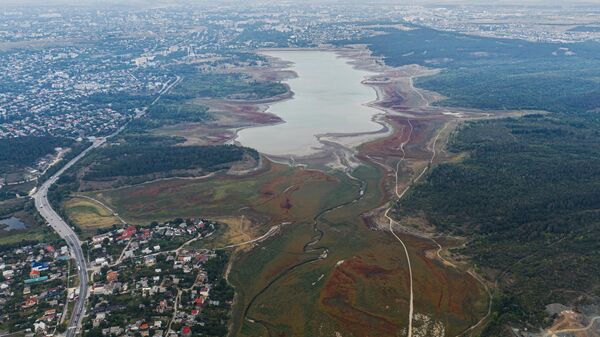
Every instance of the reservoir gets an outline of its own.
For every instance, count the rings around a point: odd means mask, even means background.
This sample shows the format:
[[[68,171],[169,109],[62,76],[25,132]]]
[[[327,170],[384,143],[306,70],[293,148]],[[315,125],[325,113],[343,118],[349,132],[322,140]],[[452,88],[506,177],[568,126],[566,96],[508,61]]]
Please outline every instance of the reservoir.
[[[356,69],[345,59],[330,51],[274,51],[262,52],[265,55],[292,62],[290,69],[296,73],[298,77],[285,81],[294,93],[294,97],[288,100],[274,103],[267,111],[280,117],[284,122],[279,124],[246,129],[240,131],[237,139],[242,145],[254,148],[263,153],[278,156],[306,156],[318,152],[322,147],[316,136],[328,134],[349,134],[379,131],[383,127],[372,121],[373,116],[381,112],[377,109],[364,105],[376,99],[375,90],[360,82],[373,73]]]
[[[12,217],[4,219],[0,219],[0,229],[7,231],[25,229],[26,227],[25,223],[20,219],[16,217]]]

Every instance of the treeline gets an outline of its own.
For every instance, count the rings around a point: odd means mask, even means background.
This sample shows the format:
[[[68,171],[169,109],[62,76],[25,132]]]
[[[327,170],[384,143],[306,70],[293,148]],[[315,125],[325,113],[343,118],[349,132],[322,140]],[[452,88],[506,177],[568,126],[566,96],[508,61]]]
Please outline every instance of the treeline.
[[[184,137],[174,136],[158,136],[143,132],[137,132],[134,130],[133,130],[122,133],[116,140],[117,143],[124,143],[130,146],[171,146],[179,144],[185,142],[186,139]]]
[[[0,217],[2,218],[7,217],[11,215],[16,212],[20,211],[24,209],[26,203],[24,202],[9,202],[11,203],[2,204],[2,207],[0,207]]]
[[[89,172],[85,176],[85,180],[100,180],[120,176],[137,176],[161,172],[167,172],[175,170],[181,170],[198,169],[203,171],[210,172],[225,168],[229,168],[231,163],[242,160],[246,154],[258,159],[258,153],[252,149],[230,145],[204,146],[150,146],[139,144],[124,144],[126,145],[112,146],[101,149],[95,154],[94,161]]]
[[[17,194],[17,192],[6,189],[8,188],[3,188],[1,189],[0,190],[0,201],[4,201],[16,198]]]
[[[493,320],[485,335],[500,336],[505,323],[539,326],[550,322],[543,308],[551,303],[575,304],[576,297],[600,295],[597,285],[600,281],[600,241],[596,240],[600,233],[600,118],[594,114],[577,116],[572,115],[536,116],[526,118],[485,121],[465,124],[453,139],[450,148],[453,152],[464,152],[469,155],[460,163],[439,165],[397,205],[396,216],[400,219],[409,215],[425,215],[426,219],[440,230],[468,237],[470,241],[460,252],[471,257],[477,266],[496,270],[500,276],[497,280],[502,294],[495,302]]]
[[[100,93],[94,94],[85,98],[85,103],[95,105],[110,105],[114,109],[120,111],[137,108],[141,107],[146,106],[150,103],[153,98],[152,96],[144,95],[140,95],[123,92],[113,92],[109,93]]]
[[[166,125],[171,125],[183,123],[194,123],[208,121],[213,119],[212,115],[208,112],[208,107],[196,103],[191,100],[182,99],[178,101],[173,99],[167,99],[163,98],[156,104],[150,107],[144,118],[136,119],[132,120],[128,126],[129,130],[134,130],[141,131],[159,128]]]
[[[445,32],[427,28],[413,27],[416,29],[406,31],[391,29],[385,30],[387,34],[378,35],[351,42],[367,44],[374,54],[383,57],[387,65],[394,66],[417,64],[444,69],[439,75],[417,79],[416,84],[420,87],[441,93],[450,99],[437,103],[443,105],[492,109],[538,109],[556,112],[577,113],[591,111],[600,107],[600,87],[597,80],[600,76],[600,42],[586,42],[566,44],[556,43],[541,43],[510,39],[503,39],[466,35],[453,32]]]
[[[564,60],[560,59],[540,60],[526,60],[520,64],[499,62],[495,62],[471,68],[455,68],[447,69],[438,75],[417,80],[416,84],[420,87],[440,93],[450,98],[439,103],[448,106],[456,106],[489,109],[538,109],[556,112],[580,113],[593,110],[600,107],[600,87],[596,80],[596,76],[600,76],[600,61],[587,61],[579,59]]]
[[[194,69],[185,73],[182,82],[178,85],[168,94],[163,97],[169,100],[175,100],[199,98],[218,98],[239,99],[256,100],[268,98],[287,92],[287,88],[279,82],[261,81],[252,80],[248,75],[237,73],[201,73]]]
[[[278,47],[282,48],[289,47],[289,39],[293,33],[289,32],[281,32],[273,30],[267,30],[261,29],[261,24],[250,24],[245,26],[243,31],[236,39],[235,43],[246,43],[250,42],[255,43],[269,43],[271,47]]]
[[[14,242],[3,244],[0,245],[0,253],[8,252],[9,251],[13,251],[24,246],[29,245],[36,245],[40,243],[39,240],[28,240],[24,239],[24,240],[16,242]]]
[[[81,228],[73,221],[69,217],[66,211],[62,206],[64,201],[66,201],[70,196],[72,192],[78,190],[79,186],[79,183],[75,177],[65,175],[58,179],[57,182],[50,186],[48,193],[48,199],[51,206],[57,213],[77,234],[81,234],[82,232]]]
[[[16,138],[0,139],[0,172],[4,171],[13,167],[20,166],[32,166],[42,157],[52,153],[56,147],[66,147],[73,143],[71,139],[46,136],[37,137],[33,136],[25,136]]]
[[[180,102],[174,101],[162,100],[157,104],[150,107],[146,117],[152,119],[160,121],[164,124],[176,124],[182,122],[201,122],[210,119],[207,106],[186,102]]]

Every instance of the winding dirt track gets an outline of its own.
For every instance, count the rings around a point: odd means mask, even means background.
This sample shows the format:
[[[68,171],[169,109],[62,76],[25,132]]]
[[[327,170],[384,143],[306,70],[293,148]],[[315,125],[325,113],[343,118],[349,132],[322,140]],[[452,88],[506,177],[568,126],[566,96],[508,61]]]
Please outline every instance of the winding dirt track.
[[[389,230],[393,235],[401,244],[405,253],[408,266],[409,276],[409,287],[410,291],[409,310],[409,320],[408,318],[409,325],[407,330],[408,334],[407,337],[412,337],[412,324],[414,312],[414,301],[413,278],[411,262],[407,247],[401,238],[393,231],[393,224],[396,222],[389,216],[389,212],[392,208],[391,204],[385,212],[385,216],[389,221]],[[410,141],[414,128],[410,119],[408,121],[410,129],[407,139],[400,144],[399,148],[402,152],[402,158],[397,162],[395,170],[395,186],[394,191],[399,201],[403,197],[410,187],[410,185],[405,188],[400,194],[398,190],[398,173],[400,164],[406,159],[406,153],[404,149],[405,145]]]
[[[395,185],[394,192],[396,197],[394,202],[403,199],[412,186],[422,178],[432,166],[438,157],[438,142],[447,128],[452,126],[452,122],[448,122],[449,117],[444,117],[445,123],[437,132],[425,150],[431,154],[427,164],[418,175],[413,177],[402,190],[399,186],[399,178],[401,166],[406,160],[407,155],[405,148],[408,143],[415,140],[418,136],[413,135],[414,128],[413,121],[421,117],[442,116],[446,114],[444,109],[430,104],[437,99],[427,93],[414,87],[414,78],[419,76],[407,76],[410,89],[414,90],[416,104],[404,106],[394,112],[394,107],[389,109],[383,108],[386,115],[403,116],[406,120],[410,128],[407,136],[395,150],[400,151],[401,157],[396,163],[395,168],[385,162],[379,162],[367,154],[366,157],[374,164],[380,165],[388,172],[395,171]],[[349,175],[350,178],[358,182],[360,186],[360,193],[352,200],[324,210],[313,216],[313,229],[316,234],[303,246],[303,252],[313,256],[284,270],[277,275],[263,288],[252,297],[244,309],[242,318],[248,322],[263,325],[269,336],[273,336],[273,326],[268,322],[259,320],[251,317],[250,312],[257,299],[265,293],[271,286],[296,269],[304,265],[327,258],[329,251],[327,247],[317,245],[325,234],[319,227],[320,220],[325,214],[363,199],[365,182]],[[389,222],[389,230],[402,246],[407,260],[410,292],[409,311],[407,337],[413,337],[414,304],[413,275],[410,255],[407,246],[398,233],[400,226],[389,214],[394,203],[390,202],[384,214]],[[492,300],[492,295],[484,281],[470,269],[467,273],[483,286],[489,297],[487,314],[477,322],[460,333],[457,337],[469,334],[482,325],[491,314]],[[431,240],[437,247],[436,255],[441,262],[458,270],[460,267],[442,257],[443,247],[433,236],[424,234],[407,232],[406,235],[413,235]],[[472,114],[472,119],[490,117],[489,112],[484,116],[482,112],[467,109],[455,114],[455,118],[462,119],[464,114]],[[296,165],[292,157],[291,164]],[[340,163],[348,168],[347,163]],[[405,111],[409,110],[410,114]]]
[[[600,320],[600,316],[596,316],[591,319],[589,324],[585,327],[581,328],[575,328],[559,330],[554,331],[550,330],[547,331],[544,335],[544,337],[556,336],[557,334],[566,333],[583,332],[588,330],[592,328],[597,320]]]
[[[273,326],[268,322],[252,318],[249,313],[256,300],[274,284],[294,270],[304,265],[327,258],[328,252],[328,247],[314,247],[323,237],[324,233],[319,227],[319,219],[328,213],[335,210],[359,201],[364,197],[364,192],[365,182],[348,174],[349,178],[358,182],[360,186],[360,192],[354,199],[337,205],[322,211],[313,218],[313,230],[317,233],[313,239],[305,244],[303,250],[304,253],[320,253],[317,257],[310,258],[288,268],[279,274],[274,278],[262,289],[252,297],[245,309],[243,316],[246,321],[262,325],[268,333],[268,336],[273,336],[271,329]],[[411,119],[407,119],[410,129],[407,137],[396,149],[401,152],[401,157],[396,164],[395,169],[395,186],[394,190],[397,200],[401,200],[411,188],[415,182],[419,181],[431,167],[437,157],[437,147],[440,136],[447,128],[449,124],[446,124],[438,131],[431,144],[431,156],[426,167],[403,190],[399,190],[399,183],[400,166],[406,159],[406,155],[405,146],[411,141],[414,129]],[[403,248],[406,258],[408,267],[410,296],[409,305],[409,311],[407,337],[413,337],[414,301],[413,274],[410,256],[406,244],[394,230],[394,225],[398,223],[388,215],[392,208],[391,202],[384,215],[389,220],[389,229],[393,236],[399,241]],[[491,313],[491,295],[486,285],[477,277],[469,271],[469,274],[484,286],[490,298],[488,312],[481,320],[461,333],[457,337],[465,334],[473,330],[483,323]],[[433,237],[427,236],[438,247],[437,254],[440,259],[447,264],[456,268],[452,262],[448,261],[441,256],[441,252],[443,248]],[[386,164],[380,163],[369,157],[376,164],[382,165],[385,168],[390,168]]]
[[[401,200],[411,188],[414,183],[421,179],[434,162],[437,156],[437,151],[436,147],[440,136],[448,126],[446,123],[437,133],[432,143],[431,150],[432,155],[427,166],[422,171],[402,192],[398,192],[398,176],[400,164],[405,160],[406,154],[404,148],[411,138],[413,130],[412,122],[408,119],[410,127],[410,131],[406,140],[401,143],[398,149],[402,152],[402,157],[397,163],[395,171],[395,192],[397,200]],[[405,244],[393,230],[393,225],[397,222],[388,215],[392,207],[391,205],[386,211],[384,215],[389,221],[389,229],[396,239],[400,242],[404,249],[409,267],[410,287],[410,303],[409,318],[408,337],[412,337],[413,303],[413,285],[412,270],[409,255]],[[493,301],[492,295],[487,285],[473,272],[470,269],[467,273],[483,286],[488,296],[488,309],[486,315],[482,317],[479,321],[456,336],[459,337],[471,332],[481,325],[490,315]],[[435,238],[427,236],[438,248],[436,254],[441,261],[450,266],[457,268],[455,264],[442,257],[441,252],[443,248]]]

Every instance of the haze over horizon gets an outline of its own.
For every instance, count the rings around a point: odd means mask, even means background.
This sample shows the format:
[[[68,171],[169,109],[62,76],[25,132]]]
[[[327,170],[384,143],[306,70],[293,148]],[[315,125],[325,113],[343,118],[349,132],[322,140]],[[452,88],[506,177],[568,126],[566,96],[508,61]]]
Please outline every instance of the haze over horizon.
[[[275,1],[281,4],[288,3],[321,3],[332,4],[336,3],[343,4],[369,4],[380,3],[402,5],[434,5],[438,6],[451,5],[483,5],[487,6],[508,5],[562,6],[579,5],[593,5],[600,4],[600,0],[571,0],[567,1],[555,0],[500,0],[491,5],[488,1],[480,0],[447,0],[443,1],[423,0],[410,0],[402,3],[392,0],[371,0],[367,1],[355,0],[310,0],[306,1],[292,0]],[[5,0],[3,6],[36,6],[73,5],[79,6],[86,5],[128,5],[132,6],[163,5],[202,4],[204,3],[213,5],[238,3],[249,4],[249,3],[256,4],[267,3],[263,0],[246,1],[232,0],[207,1],[171,0]]]
[[[600,337],[600,39],[600,0],[0,0],[0,337],[245,337],[268,336],[321,337],[551,337]]]

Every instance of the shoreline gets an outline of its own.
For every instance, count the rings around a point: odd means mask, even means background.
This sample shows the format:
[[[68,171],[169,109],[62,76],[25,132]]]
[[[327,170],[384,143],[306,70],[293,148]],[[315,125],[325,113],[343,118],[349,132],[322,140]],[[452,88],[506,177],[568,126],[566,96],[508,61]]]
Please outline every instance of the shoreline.
[[[378,110],[369,120],[381,127],[377,130],[361,132],[341,133],[337,132],[319,133],[313,135],[321,146],[305,153],[287,154],[274,154],[262,153],[266,157],[279,163],[286,163],[293,166],[295,161],[312,162],[316,160],[322,161],[336,149],[331,149],[331,143],[336,143],[351,152],[356,152],[361,145],[373,141],[390,136],[394,133],[393,126],[384,119],[389,112],[378,105],[382,100],[381,94],[376,85],[369,83],[374,77],[382,76],[383,74],[367,68],[356,66],[361,61],[343,53],[354,50],[353,48],[321,47],[317,48],[272,48],[258,49],[257,53],[265,56],[275,65],[272,69],[276,71],[293,73],[293,76],[284,77],[285,81],[300,76],[292,67],[294,62],[264,54],[269,51],[309,51],[328,52],[332,53],[356,70],[369,73],[360,81],[361,85],[371,88],[375,94],[375,98],[360,105]],[[279,118],[281,122],[247,126],[231,129],[233,136],[227,141],[234,144],[243,145],[239,140],[239,133],[244,130],[252,128],[274,126],[287,122],[275,113],[270,111],[275,104],[294,98],[295,93],[282,99],[271,99],[261,111]],[[285,83],[292,93],[294,89]]]

